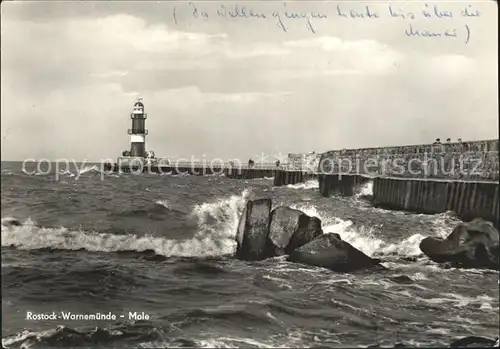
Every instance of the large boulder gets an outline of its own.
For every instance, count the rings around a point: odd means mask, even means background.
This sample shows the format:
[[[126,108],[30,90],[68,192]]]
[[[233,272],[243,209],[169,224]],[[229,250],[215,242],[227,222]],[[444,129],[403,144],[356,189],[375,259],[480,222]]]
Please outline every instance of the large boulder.
[[[287,248],[286,252],[290,253],[296,249],[310,242],[324,233],[321,227],[321,221],[319,218],[306,216],[307,218],[302,221],[298,228],[294,233]]]
[[[499,233],[492,223],[481,219],[476,219],[471,222],[458,225],[446,239],[428,237],[422,240],[420,244],[420,248],[422,252],[435,262],[440,263],[448,263],[455,267],[472,268],[482,268],[499,270]]]
[[[289,261],[327,268],[337,272],[349,272],[364,269],[368,269],[377,266],[381,268],[380,264],[380,260],[371,258],[348,243],[342,240],[338,234],[325,234],[318,237],[312,241],[294,250],[288,258]]]
[[[279,256],[284,254],[288,254],[295,249],[309,242],[318,236],[322,234],[321,225],[321,220],[315,217],[311,217],[299,210],[286,207],[276,207],[271,213],[271,218],[269,238],[271,244],[270,248],[275,256]]]
[[[450,344],[451,349],[452,348],[457,348],[478,347],[498,347],[498,338],[497,340],[491,339],[475,336],[468,336],[454,341]]]
[[[5,217],[7,218],[2,218],[1,221],[2,226],[7,227],[22,226],[22,223],[18,220],[14,218],[10,217]]]
[[[244,260],[262,260],[267,258],[273,256],[272,251],[270,251],[269,234],[269,230],[271,203],[271,199],[248,200],[245,209],[240,219],[236,239],[237,243],[236,258]]]

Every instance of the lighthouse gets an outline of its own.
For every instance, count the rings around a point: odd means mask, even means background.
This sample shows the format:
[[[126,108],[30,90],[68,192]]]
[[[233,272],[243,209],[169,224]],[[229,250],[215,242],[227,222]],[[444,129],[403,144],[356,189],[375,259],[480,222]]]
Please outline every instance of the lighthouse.
[[[145,127],[145,122],[147,115],[144,111],[144,104],[142,103],[142,99],[139,98],[135,103],[131,115],[132,124],[132,128],[127,130],[131,138],[130,157],[137,157],[144,158],[148,155],[146,154],[145,139],[148,131]]]
[[[130,136],[130,150],[124,150],[121,157],[118,157],[118,160],[114,168],[121,172],[122,170],[126,172],[142,173],[145,169],[145,166],[150,166],[158,163],[153,151],[146,151],[145,139],[148,131],[145,127],[145,122],[147,115],[144,111],[144,105],[140,97],[134,104],[132,113],[130,115],[132,122],[132,128],[128,129],[128,133]]]

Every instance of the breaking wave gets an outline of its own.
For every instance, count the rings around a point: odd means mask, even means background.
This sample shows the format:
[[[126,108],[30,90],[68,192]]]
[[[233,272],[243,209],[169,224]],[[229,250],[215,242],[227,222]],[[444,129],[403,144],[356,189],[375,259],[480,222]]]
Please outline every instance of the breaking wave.
[[[71,166],[66,164],[65,168],[60,169],[60,166],[64,167],[64,164],[60,165],[56,164],[54,167],[50,167],[47,169],[43,169],[43,171],[38,170],[31,173],[26,173],[31,175],[40,176],[63,176],[72,178],[75,177],[79,177],[85,174],[90,174],[111,175],[111,173],[105,171],[98,165],[85,165],[81,164],[81,169],[78,164]],[[71,168],[75,168],[72,171]]]
[[[421,234],[414,234],[401,240],[393,242],[386,241],[376,236],[373,228],[362,226],[355,226],[351,220],[345,220],[319,212],[315,206],[308,204],[298,204],[291,207],[302,211],[310,216],[320,217],[324,233],[336,233],[340,235],[343,240],[349,243],[369,256],[382,255],[396,255],[402,257],[416,257],[422,255],[419,245],[422,239],[427,237]],[[436,235],[441,236],[446,235],[445,226],[441,222],[442,217],[436,217],[436,225],[441,228]]]
[[[311,179],[313,180],[309,180],[303,183],[291,184],[285,186],[286,188],[297,189],[315,189],[319,188],[319,184],[317,179]]]
[[[59,347],[88,347],[97,343],[110,345],[120,342],[122,347],[155,348],[180,348],[184,347],[199,348],[236,348],[240,347],[265,348],[273,347],[278,348],[289,348],[293,342],[301,338],[287,338],[288,345],[275,339],[266,341],[249,338],[232,336],[215,336],[205,335],[198,339],[190,339],[182,337],[166,336],[162,330],[156,328],[149,321],[137,321],[135,322],[126,322],[92,328],[72,328],[60,325],[52,329],[37,331],[25,330],[19,333],[2,338],[2,345],[7,348],[15,347],[26,348],[45,347],[52,346],[57,342]],[[131,337],[140,343],[130,343]]]
[[[373,181],[369,181],[367,182],[361,186],[355,196],[355,198],[367,198],[372,196],[373,194]]]
[[[94,172],[101,173],[101,172],[100,168],[96,165],[92,165],[94,166],[85,166],[82,168],[78,170],[78,174],[81,175],[90,172]]]
[[[103,342],[107,344],[113,342],[126,339],[132,336],[137,337],[144,342],[155,340],[162,338],[160,331],[148,324],[119,323],[119,324],[107,327],[98,327],[91,329],[76,330],[65,326],[58,326],[53,329],[38,331],[25,330],[17,334],[5,337],[1,340],[4,347],[13,347],[28,348],[53,346],[57,342],[59,347],[72,347],[76,345],[80,346]]]
[[[241,195],[222,198],[215,201],[194,206],[191,215],[198,221],[198,231],[193,238],[184,240],[165,238],[167,237],[139,236],[130,234],[120,235],[81,230],[70,230],[64,227],[58,228],[46,228],[37,226],[29,219],[23,223],[13,224],[17,219],[10,217],[2,218],[2,246],[30,250],[48,248],[66,250],[78,250],[83,249],[94,252],[142,251],[153,250],[157,254],[166,256],[191,257],[217,256],[234,253],[236,245],[235,236],[239,219],[246,202],[252,194],[250,190],[244,190]],[[159,201],[155,204],[167,207],[168,203],[163,201]]]
[[[244,209],[246,201],[251,199],[252,192],[246,188],[240,195],[231,196],[196,205],[192,209],[190,218],[196,221],[198,229],[193,238],[181,240],[155,236],[139,236],[130,234],[120,235],[93,231],[77,230],[70,230],[64,227],[58,228],[49,228],[39,227],[29,220],[21,224],[9,224],[7,220],[16,220],[9,217],[2,220],[2,246],[12,246],[22,249],[40,249],[45,248],[74,250],[83,249],[96,252],[141,251],[152,250],[157,254],[165,256],[192,257],[217,256],[230,254],[234,253],[236,246],[235,237],[240,216]],[[369,256],[382,255],[390,255],[402,257],[414,257],[423,256],[418,245],[425,236],[421,234],[416,234],[392,241],[385,240],[370,227],[356,225],[350,220],[344,220],[320,211],[314,205],[306,203],[290,206],[300,210],[309,215],[319,217],[322,221],[323,231],[327,233],[338,233],[343,239]],[[436,236],[446,236],[451,217],[447,214],[435,215],[434,222]],[[167,200],[159,200],[155,202],[159,207],[171,209]]]
[[[163,206],[165,208],[170,209],[170,208],[169,204],[167,200],[158,200],[154,202],[156,203],[154,204],[160,205],[158,206]]]

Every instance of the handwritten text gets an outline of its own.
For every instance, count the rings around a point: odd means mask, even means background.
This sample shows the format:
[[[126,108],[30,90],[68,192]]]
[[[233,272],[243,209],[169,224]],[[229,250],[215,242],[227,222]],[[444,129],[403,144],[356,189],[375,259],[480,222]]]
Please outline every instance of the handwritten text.
[[[450,9],[447,5],[426,3],[413,7],[410,12],[402,3],[371,5],[328,3],[322,11],[299,8],[293,3],[273,4],[272,9],[262,6],[262,3],[253,4],[221,3],[216,6],[208,6],[204,3],[188,2],[186,11],[185,5],[179,5],[173,8],[172,16],[175,24],[179,24],[180,7],[183,7],[184,18],[191,17],[196,20],[207,21],[221,20],[226,21],[239,21],[248,23],[252,27],[261,23],[268,22],[283,33],[287,33],[298,25],[312,34],[316,34],[321,26],[336,19],[336,24],[347,24],[351,21],[367,21],[373,23],[379,23],[386,21],[408,22],[401,26],[402,34],[409,38],[435,39],[439,38],[452,39],[468,44],[471,39],[471,22],[481,17],[482,13],[469,4],[462,5],[460,9]]]

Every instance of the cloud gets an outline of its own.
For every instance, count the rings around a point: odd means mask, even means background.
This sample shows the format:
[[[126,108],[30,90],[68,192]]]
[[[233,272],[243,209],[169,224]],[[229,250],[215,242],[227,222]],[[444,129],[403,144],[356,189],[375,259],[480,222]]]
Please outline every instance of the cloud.
[[[324,51],[323,57],[329,57],[325,68],[331,72],[330,66],[336,67],[335,71],[344,73],[348,72],[356,74],[362,72],[366,74],[383,74],[391,72],[397,64],[399,62],[404,59],[404,55],[386,45],[373,40],[344,40],[337,37],[325,36],[315,38],[292,41],[285,41],[284,47],[298,48],[302,50],[301,53],[309,59],[318,54],[318,51]]]
[[[201,57],[213,51],[213,44],[218,40],[224,40],[225,34],[210,35],[203,33],[182,32],[170,29],[165,25],[149,25],[142,19],[127,15],[115,15],[102,18],[86,18],[63,20],[47,23],[29,23],[14,21],[5,21],[3,38],[4,44],[10,49],[5,52],[3,59],[5,70],[20,75],[32,75],[32,70],[39,74],[55,74],[64,71],[65,76],[79,78],[86,72],[93,74],[110,71],[132,71],[144,67],[153,69],[168,56],[175,58],[193,56]]]
[[[291,51],[286,49],[270,45],[264,45],[251,45],[251,47],[247,47],[236,49],[227,49],[224,53],[227,57],[231,59],[252,58],[260,56],[280,56],[287,55],[291,53]]]
[[[248,93],[235,93],[229,94],[211,93],[207,93],[203,94],[204,98],[207,103],[224,103],[228,102],[235,103],[240,103],[249,104],[258,102],[266,98],[273,98],[277,97],[286,96],[292,94],[291,92],[267,93],[253,92]]]
[[[106,79],[106,78],[115,77],[122,77],[128,75],[129,72],[127,71],[106,71],[108,72],[100,73],[95,73],[91,74],[92,77],[96,77]]]
[[[160,156],[181,157],[205,153],[215,157],[249,157],[261,152],[269,153],[279,149],[285,152],[323,151],[339,148],[425,142],[439,137],[488,138],[497,135],[498,102],[497,69],[497,44],[490,35],[482,35],[478,26],[474,27],[475,40],[468,46],[454,42],[400,39],[401,22],[384,22],[386,27],[359,21],[351,27],[334,22],[329,31],[325,20],[316,36],[306,31],[279,32],[272,24],[247,26],[235,21],[192,22],[180,27],[165,23],[167,2],[137,6],[132,3],[94,4],[3,4],[2,25],[2,157],[9,159],[38,156],[97,159],[116,156],[129,146],[130,108],[137,96],[143,97],[149,114],[147,147]],[[41,12],[42,8],[54,11],[47,14]]]
[[[441,55],[428,59],[428,63],[426,66],[426,73],[432,76],[440,76],[440,81],[446,79],[446,83],[458,82],[465,77],[475,76],[480,72],[480,68],[475,60],[464,55],[452,54]]]
[[[64,28],[66,37],[71,38],[77,44],[84,44],[91,48],[104,48],[116,50],[121,53],[124,50],[131,50],[135,52],[145,53],[149,52],[158,53],[178,52],[179,50],[183,53],[190,52],[196,52],[200,55],[211,51],[210,45],[213,40],[226,38],[228,36],[223,33],[211,35],[206,33],[184,32],[173,30],[165,24],[147,24],[145,20],[131,15],[118,14],[101,18],[80,19],[66,22],[62,22],[62,30]]]

